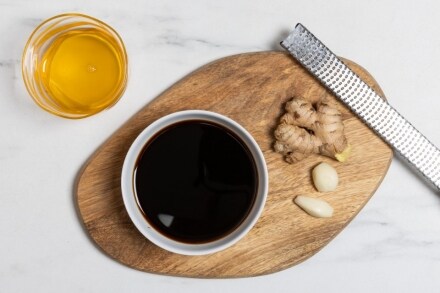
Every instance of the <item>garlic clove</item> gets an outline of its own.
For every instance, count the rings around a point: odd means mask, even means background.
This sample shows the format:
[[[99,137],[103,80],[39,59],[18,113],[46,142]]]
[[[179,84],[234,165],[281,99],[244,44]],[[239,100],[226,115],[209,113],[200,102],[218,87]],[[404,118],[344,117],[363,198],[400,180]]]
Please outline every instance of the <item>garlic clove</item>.
[[[321,199],[313,198],[306,196],[304,196],[300,195],[295,198],[294,201],[298,206],[310,215],[315,217],[324,218],[332,217],[333,213],[333,209],[332,206],[325,201]]]
[[[338,173],[332,166],[328,164],[323,162],[318,165],[313,169],[312,174],[313,181],[314,185],[318,191],[322,192],[326,192],[333,191],[337,188],[339,181]]]

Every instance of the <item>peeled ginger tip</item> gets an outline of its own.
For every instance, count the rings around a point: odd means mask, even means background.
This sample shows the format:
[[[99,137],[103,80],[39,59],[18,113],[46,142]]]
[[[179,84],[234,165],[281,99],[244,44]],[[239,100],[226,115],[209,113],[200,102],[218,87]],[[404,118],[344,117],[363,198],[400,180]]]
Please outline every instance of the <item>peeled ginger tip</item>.
[[[344,162],[347,161],[351,154],[352,146],[348,144],[346,148],[345,148],[343,152],[335,154],[335,158],[340,162]]]

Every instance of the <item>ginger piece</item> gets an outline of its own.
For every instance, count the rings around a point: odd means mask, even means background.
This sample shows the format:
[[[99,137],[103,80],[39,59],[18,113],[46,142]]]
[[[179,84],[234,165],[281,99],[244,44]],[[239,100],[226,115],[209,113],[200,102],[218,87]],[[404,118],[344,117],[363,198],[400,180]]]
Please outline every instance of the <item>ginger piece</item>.
[[[335,159],[341,162],[347,161],[351,149],[347,142],[344,132],[344,127],[341,114],[336,108],[332,107],[327,99],[323,99],[314,106],[308,101],[302,98],[297,97],[286,103],[285,109],[286,113],[281,117],[280,122],[274,133],[276,140],[274,147],[275,151],[284,155],[285,159],[288,163],[295,163],[305,158],[314,153],[324,155]]]

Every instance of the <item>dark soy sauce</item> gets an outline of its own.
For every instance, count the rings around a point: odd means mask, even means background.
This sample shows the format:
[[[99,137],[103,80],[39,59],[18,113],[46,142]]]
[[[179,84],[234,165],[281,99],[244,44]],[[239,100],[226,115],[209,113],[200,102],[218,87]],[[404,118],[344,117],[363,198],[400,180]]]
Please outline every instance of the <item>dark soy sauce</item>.
[[[218,239],[233,231],[245,219],[253,205],[256,196],[257,186],[257,176],[255,163],[250,152],[244,143],[236,135],[226,128],[210,122],[194,120],[173,124],[160,132],[147,143],[138,159],[135,171],[135,185],[138,204],[148,222],[164,235],[178,241],[189,243],[204,243]]]

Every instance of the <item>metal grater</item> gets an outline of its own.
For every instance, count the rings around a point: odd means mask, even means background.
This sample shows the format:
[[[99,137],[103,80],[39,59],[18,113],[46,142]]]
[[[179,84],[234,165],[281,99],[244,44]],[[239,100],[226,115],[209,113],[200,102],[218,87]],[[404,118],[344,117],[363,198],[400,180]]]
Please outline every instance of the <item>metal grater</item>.
[[[384,140],[425,176],[440,191],[440,150],[435,146],[371,88],[310,32],[302,24],[297,24],[293,31],[281,44],[285,49],[325,86],[330,90]]]

